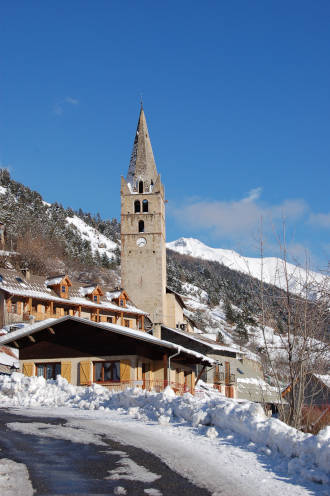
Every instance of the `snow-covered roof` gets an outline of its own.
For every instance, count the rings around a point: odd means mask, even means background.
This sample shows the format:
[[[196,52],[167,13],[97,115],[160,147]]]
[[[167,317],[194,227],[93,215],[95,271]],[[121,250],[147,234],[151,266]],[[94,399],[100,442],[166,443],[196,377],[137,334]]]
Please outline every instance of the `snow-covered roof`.
[[[45,280],[45,285],[47,286],[51,286],[60,284],[65,277],[65,274],[54,277],[50,278],[49,278]]]
[[[89,295],[94,291],[97,286],[95,285],[90,285],[92,286],[80,287],[79,290],[80,294],[83,296]]]
[[[14,356],[14,353],[9,349],[3,346],[1,347],[0,348],[0,363],[1,365],[5,365],[9,367],[14,366],[19,369],[19,361],[17,356]]]
[[[17,330],[10,333],[5,336],[0,337],[0,344],[7,344],[27,336],[69,320],[79,322],[90,326],[108,330],[120,334],[144,341],[163,347],[171,349],[177,352],[182,352],[191,356],[193,356],[203,362],[206,362],[211,365],[215,364],[217,361],[202,354],[181,346],[158,338],[146,332],[133,329],[119,325],[110,323],[97,323],[81,317],[70,316],[67,316],[56,319],[52,318],[33,324],[22,329]]]
[[[232,347],[227,346],[216,343],[209,339],[203,337],[199,334],[195,335],[194,333],[184,331],[180,329],[167,327],[168,326],[161,326],[165,329],[176,333],[187,338],[198,342],[216,351],[224,351],[233,352],[237,354],[245,354],[240,351]]]
[[[30,280],[26,280],[20,272],[10,269],[4,269],[0,268],[0,273],[2,280],[0,277],[0,289],[7,291],[9,293],[21,296],[36,298],[55,302],[59,302],[67,304],[78,305],[122,312],[141,315],[148,315],[148,313],[130,304],[125,307],[118,306],[110,301],[108,297],[101,299],[99,303],[93,302],[83,296],[91,293],[90,288],[95,288],[95,285],[85,288],[76,283],[72,283],[72,287],[70,289],[69,298],[60,298],[47,284],[55,285],[62,281],[65,275],[60,275],[46,280],[41,276],[31,275]],[[84,295],[84,290],[89,291]]]
[[[117,298],[121,295],[122,291],[118,290],[114,291],[107,291],[105,294],[106,298],[110,300],[110,301]]]
[[[322,374],[314,374],[314,376],[318,379],[325,385],[329,388],[330,388],[330,375],[328,374],[320,375]]]

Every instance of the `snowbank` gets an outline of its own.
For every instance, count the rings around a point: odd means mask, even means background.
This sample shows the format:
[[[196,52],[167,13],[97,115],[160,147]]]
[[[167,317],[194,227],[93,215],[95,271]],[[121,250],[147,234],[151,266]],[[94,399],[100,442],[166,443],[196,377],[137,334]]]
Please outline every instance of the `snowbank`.
[[[29,496],[33,496],[34,492],[29,476],[28,471],[25,465],[8,459],[4,458],[0,460],[0,492],[1,496],[15,496],[20,495]]]
[[[49,407],[64,406],[88,410],[105,410],[122,409],[137,418],[143,420],[153,420],[165,425],[172,421],[179,422],[186,422],[195,427],[202,425],[213,426],[219,430],[228,429],[259,445],[265,446],[274,452],[278,452],[288,457],[288,473],[298,473],[310,480],[327,483],[330,470],[330,427],[325,428],[316,436],[305,434],[288,426],[277,419],[267,418],[261,406],[251,402],[226,398],[221,395],[203,398],[195,397],[188,393],[180,398],[168,387],[163,393],[147,392],[136,388],[120,392],[113,392],[95,384],[90,387],[75,387],[59,376],[56,381],[51,380],[47,381],[41,377],[28,377],[14,372],[11,376],[0,376],[0,404],[4,407]]]

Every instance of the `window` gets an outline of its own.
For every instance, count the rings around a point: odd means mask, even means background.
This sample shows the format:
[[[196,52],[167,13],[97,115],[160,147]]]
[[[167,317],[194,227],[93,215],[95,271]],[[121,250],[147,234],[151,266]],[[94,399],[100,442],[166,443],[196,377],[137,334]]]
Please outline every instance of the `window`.
[[[140,220],[138,224],[138,229],[140,233],[143,232],[144,232],[144,221],[142,220]]]
[[[93,295],[93,300],[94,302],[98,302],[98,295]]]
[[[129,328],[130,326],[130,321],[128,319],[124,319],[124,326]]]
[[[134,203],[134,211],[135,213],[139,213],[141,210],[141,205],[139,200],[136,200]]]
[[[64,293],[66,292],[66,287],[67,286],[63,285],[61,287],[61,292]]]
[[[148,200],[144,199],[146,200],[143,200],[142,204],[142,208],[143,212],[148,212]]]
[[[139,193],[143,193],[143,181],[139,181],[138,190]]]
[[[115,382],[120,382],[120,361],[106,361],[104,362],[94,362],[93,365],[94,378],[94,382],[104,382],[108,381]]]
[[[120,299],[119,301],[119,305],[122,307],[126,306],[125,305],[124,299]]]
[[[40,376],[45,378],[46,379],[56,379],[57,375],[61,375],[61,363],[38,363],[37,365],[36,363],[37,376],[40,377]]]
[[[11,305],[10,309],[11,313],[15,313],[15,314],[19,313],[18,310],[18,304],[16,303],[11,303]]]
[[[25,282],[21,279],[23,278],[17,277],[16,277],[16,281],[20,283],[21,283]]]
[[[4,281],[3,280],[3,276],[1,274],[0,276],[0,282]]]
[[[109,323],[113,323],[113,318],[111,317],[107,317],[107,322]]]

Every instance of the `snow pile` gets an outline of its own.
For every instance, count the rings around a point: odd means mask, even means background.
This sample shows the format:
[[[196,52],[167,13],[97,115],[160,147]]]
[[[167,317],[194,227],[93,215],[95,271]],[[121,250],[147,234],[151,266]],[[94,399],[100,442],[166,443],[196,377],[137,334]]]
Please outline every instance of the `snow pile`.
[[[229,399],[220,395],[201,398],[189,394],[179,397],[168,387],[163,393],[147,392],[137,388],[119,392],[114,392],[95,384],[89,387],[77,387],[70,384],[59,375],[55,381],[51,380],[47,381],[41,377],[28,377],[14,372],[11,376],[0,376],[0,402],[2,406],[37,407],[52,407],[63,406],[88,410],[100,410],[107,411],[115,409],[128,413],[138,419],[156,421],[165,426],[171,421],[188,423],[194,427],[203,426],[212,426],[212,437],[216,437],[217,430],[228,429],[259,445],[265,446],[275,453],[279,452],[289,458],[288,465],[288,473],[299,473],[304,477],[314,481],[327,483],[330,469],[330,427],[325,428],[316,436],[305,434],[288,426],[277,419],[267,418],[260,405],[247,401]]]
[[[3,496],[15,496],[20,495],[29,496],[33,496],[34,492],[29,476],[28,471],[25,465],[8,459],[4,458],[0,460],[0,494]]]
[[[274,257],[257,258],[245,257],[232,250],[212,248],[198,240],[193,238],[181,238],[175,241],[167,243],[168,248],[179,253],[206,260],[216,261],[234,270],[248,274],[260,280],[262,272],[264,282],[274,285],[282,289],[286,289],[286,269],[289,276],[289,290],[295,293],[300,293],[305,286],[306,280],[313,286],[314,282],[317,285],[323,284],[325,280],[324,276],[320,273],[305,270],[293,264],[287,263],[286,268],[282,259]]]

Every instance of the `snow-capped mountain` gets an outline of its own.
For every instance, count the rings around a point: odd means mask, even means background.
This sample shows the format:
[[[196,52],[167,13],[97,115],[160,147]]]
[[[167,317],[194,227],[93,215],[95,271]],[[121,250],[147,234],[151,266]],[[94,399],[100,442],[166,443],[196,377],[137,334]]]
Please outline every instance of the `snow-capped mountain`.
[[[282,289],[286,289],[286,281],[288,281],[288,288],[291,292],[298,293],[302,292],[307,283],[312,290],[313,284],[321,285],[324,279],[322,274],[304,269],[295,265],[289,263],[285,263],[282,259],[274,257],[255,258],[243,256],[233,250],[229,250],[209,247],[197,239],[191,238],[179,238],[178,240],[167,243],[167,248],[182,254],[206,260],[218,262],[234,270],[242,272],[258,279],[261,279],[266,283],[272,284]]]

